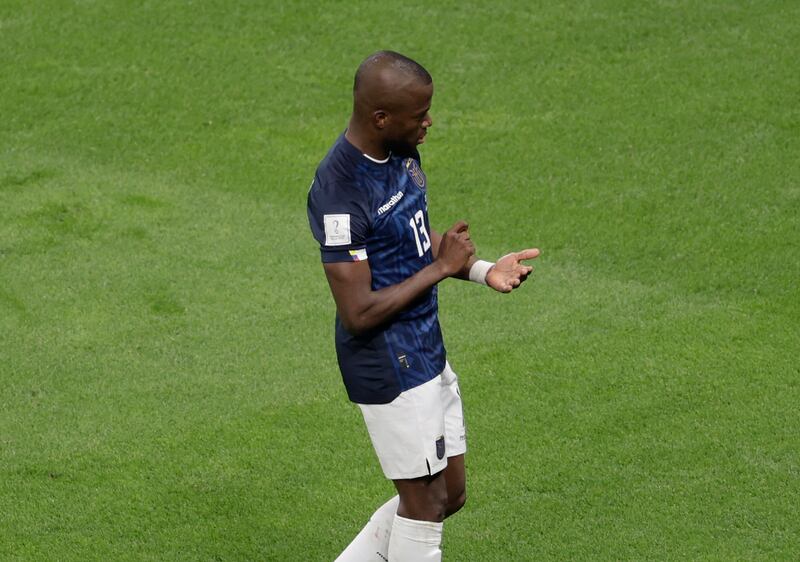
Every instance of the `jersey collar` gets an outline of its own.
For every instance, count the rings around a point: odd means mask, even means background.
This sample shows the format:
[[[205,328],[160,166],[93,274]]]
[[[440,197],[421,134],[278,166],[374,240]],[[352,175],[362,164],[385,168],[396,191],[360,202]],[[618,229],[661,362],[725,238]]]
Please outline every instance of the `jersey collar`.
[[[340,139],[349,154],[358,159],[366,158],[371,163],[379,166],[388,163],[392,156],[391,151],[385,160],[379,160],[363,153],[348,140],[345,135],[346,131],[341,134]]]

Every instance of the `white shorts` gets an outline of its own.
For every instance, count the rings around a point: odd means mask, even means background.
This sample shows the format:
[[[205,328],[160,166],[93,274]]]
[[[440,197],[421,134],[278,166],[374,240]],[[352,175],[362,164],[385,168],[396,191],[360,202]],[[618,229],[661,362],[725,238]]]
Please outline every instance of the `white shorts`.
[[[407,479],[436,474],[447,466],[447,458],[466,453],[466,435],[462,404],[457,376],[447,362],[444,371],[432,380],[403,392],[389,404],[359,404],[372,442],[385,475],[390,479]]]

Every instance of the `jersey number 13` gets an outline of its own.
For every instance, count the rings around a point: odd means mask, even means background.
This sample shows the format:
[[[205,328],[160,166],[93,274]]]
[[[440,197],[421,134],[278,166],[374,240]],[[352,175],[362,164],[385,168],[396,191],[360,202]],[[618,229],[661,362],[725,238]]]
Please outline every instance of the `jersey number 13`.
[[[423,211],[420,210],[410,219],[409,224],[414,234],[419,257],[422,257],[427,250],[431,248],[431,244],[429,236],[425,226]]]

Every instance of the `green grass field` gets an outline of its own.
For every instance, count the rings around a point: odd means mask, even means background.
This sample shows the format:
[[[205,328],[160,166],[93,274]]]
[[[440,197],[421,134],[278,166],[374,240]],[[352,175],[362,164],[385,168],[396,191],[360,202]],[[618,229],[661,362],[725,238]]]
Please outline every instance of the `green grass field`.
[[[441,316],[451,362],[461,378],[469,424],[468,506],[444,526],[446,561],[579,560],[797,560],[800,541],[800,4],[790,0],[503,2],[159,2],[2,0],[0,12],[0,560],[270,560],[331,561],[393,490],[380,473],[358,410],[347,401],[337,368],[332,339],[333,306],[306,219],[304,199],[316,165],[348,121],[353,70],[368,53],[393,48],[421,61],[435,77],[434,125],[422,152],[429,182],[432,224],[440,231],[464,217],[484,259],[534,244],[543,250],[534,278],[521,291],[502,296],[472,284],[447,281],[440,288]]]

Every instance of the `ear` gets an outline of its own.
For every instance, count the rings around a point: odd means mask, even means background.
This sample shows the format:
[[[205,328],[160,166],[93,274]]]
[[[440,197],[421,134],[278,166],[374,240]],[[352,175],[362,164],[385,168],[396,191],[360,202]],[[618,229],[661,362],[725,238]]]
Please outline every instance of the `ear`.
[[[384,110],[379,109],[373,112],[373,122],[377,129],[383,129],[387,126],[390,119],[389,114]]]

